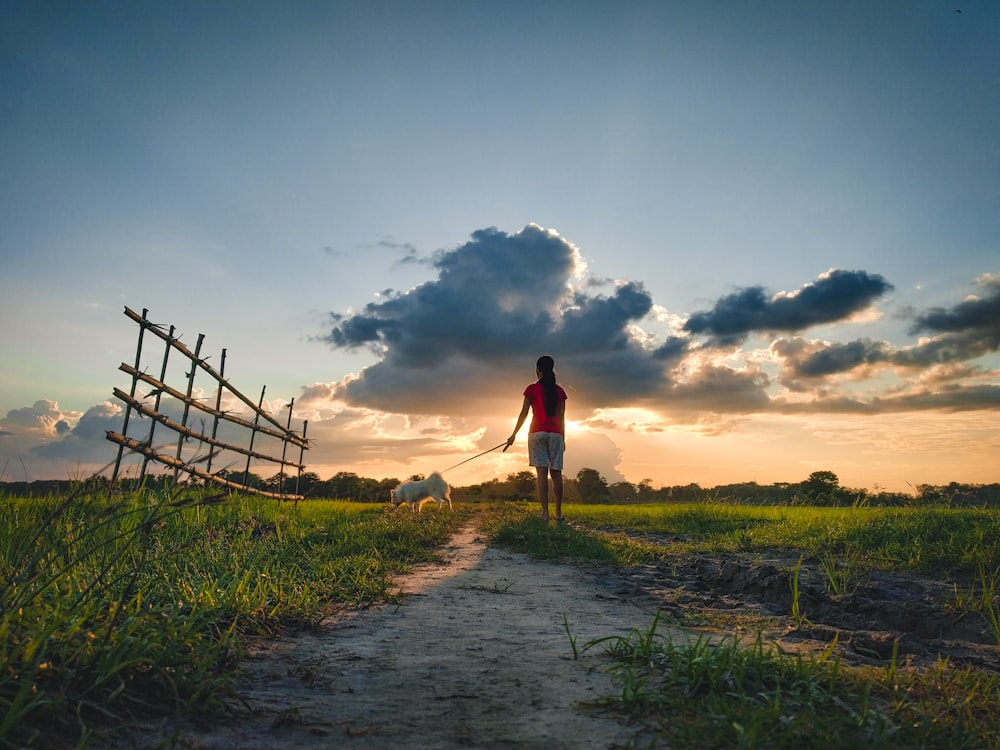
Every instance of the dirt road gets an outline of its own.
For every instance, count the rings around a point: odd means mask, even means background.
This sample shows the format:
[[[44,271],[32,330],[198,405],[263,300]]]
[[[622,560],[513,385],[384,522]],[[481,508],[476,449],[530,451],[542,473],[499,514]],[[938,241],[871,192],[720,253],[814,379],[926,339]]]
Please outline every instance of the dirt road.
[[[819,653],[833,646],[846,665],[877,665],[898,655],[904,665],[933,665],[943,658],[957,666],[1000,672],[1000,646],[983,616],[957,611],[951,604],[956,583],[878,572],[859,577],[848,594],[830,594],[816,566],[801,571],[801,600],[808,622],[791,621],[789,571],[797,568],[797,556],[769,557],[760,553],[676,556],[641,568],[619,571],[546,563],[487,546],[473,521],[444,550],[444,563],[421,566],[397,580],[403,601],[334,617],[317,629],[263,643],[252,652],[235,686],[247,702],[239,716],[210,728],[186,726],[173,736],[174,746],[192,750],[226,750],[424,748],[430,750],[520,748],[618,748],[630,746],[641,728],[627,725],[591,704],[617,692],[603,648],[592,648],[575,660],[573,645],[648,628],[659,608],[666,622],[701,622],[697,628],[668,630],[674,642],[707,634],[721,637],[761,633],[787,651]],[[138,747],[155,747],[147,731]]]
[[[595,647],[575,659],[570,633],[579,646],[594,638],[622,634],[648,625],[655,613],[614,596],[611,581],[571,566],[543,563],[487,546],[471,524],[451,541],[444,564],[423,565],[397,581],[405,595],[404,601],[337,617],[317,630],[266,644],[253,653],[237,686],[247,701],[246,713],[208,732],[184,733],[184,747],[207,749],[368,748],[611,748],[625,746],[635,732],[608,715],[585,705],[615,691],[602,650]]]

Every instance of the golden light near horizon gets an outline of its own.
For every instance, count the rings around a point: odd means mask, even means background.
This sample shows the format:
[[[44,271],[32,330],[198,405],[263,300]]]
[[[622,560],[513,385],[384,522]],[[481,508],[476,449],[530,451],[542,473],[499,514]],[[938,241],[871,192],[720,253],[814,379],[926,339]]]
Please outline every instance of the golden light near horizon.
[[[924,483],[997,481],[1000,401],[1000,272],[992,197],[1000,185],[1000,158],[993,136],[1000,112],[993,72],[1000,59],[1000,4],[979,1],[962,12],[896,4],[832,5],[820,13],[793,3],[779,18],[744,3],[643,3],[629,14],[587,3],[570,15],[556,4],[525,4],[484,19],[478,6],[422,4],[401,15],[360,4],[330,3],[304,11],[280,6],[234,17],[192,10],[197,39],[175,21],[171,4],[153,0],[137,14],[61,12],[47,4],[21,4],[15,20],[31,33],[6,35],[11,93],[0,104],[5,158],[0,216],[6,259],[0,297],[0,478],[40,480],[99,470],[115,457],[106,435],[125,421],[109,398],[136,350],[120,308],[145,309],[189,345],[203,332],[213,367],[227,350],[226,378],[252,396],[261,385],[264,409],[308,424],[310,471],[400,478],[458,464],[508,438],[538,354],[551,354],[568,399],[567,472],[592,467],[611,481],[654,479],[654,484],[798,481],[816,470],[834,470],[845,486],[908,488]],[[526,424],[513,445],[463,464],[448,475],[461,485],[528,467]],[[152,285],[112,270],[164,258]],[[179,67],[143,41],[155,37],[166,48],[185,48],[185,65]],[[581,65],[571,65],[580,39],[599,39]],[[457,92],[496,92],[471,109]],[[569,30],[555,38],[520,31],[554,26]],[[266,77],[252,75],[259,59],[275,60]],[[191,397],[215,402],[199,380]],[[181,401],[162,406],[182,421]],[[217,40],[239,40],[221,57]]]

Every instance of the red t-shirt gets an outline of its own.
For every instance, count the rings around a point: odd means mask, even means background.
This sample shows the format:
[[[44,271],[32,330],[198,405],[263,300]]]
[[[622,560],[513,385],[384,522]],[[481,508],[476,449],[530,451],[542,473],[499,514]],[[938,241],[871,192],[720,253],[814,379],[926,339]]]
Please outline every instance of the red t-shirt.
[[[565,434],[564,421],[559,418],[557,409],[557,414],[551,417],[546,414],[544,400],[544,388],[540,382],[535,382],[526,387],[523,395],[530,399],[532,410],[532,418],[528,434],[538,432],[547,432]],[[567,401],[567,393],[557,384],[557,401]]]

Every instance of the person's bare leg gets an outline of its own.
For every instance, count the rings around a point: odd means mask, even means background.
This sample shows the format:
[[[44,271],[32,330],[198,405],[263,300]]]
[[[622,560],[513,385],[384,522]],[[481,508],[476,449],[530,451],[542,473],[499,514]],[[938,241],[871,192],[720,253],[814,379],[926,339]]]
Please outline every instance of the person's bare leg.
[[[551,472],[554,499],[555,503],[555,512],[557,520],[562,520],[562,512],[561,508],[563,496],[563,482],[562,471],[553,469]]]
[[[541,516],[543,520],[548,520],[549,516],[548,509],[548,467],[536,467],[537,477],[537,491],[538,497],[541,507]]]

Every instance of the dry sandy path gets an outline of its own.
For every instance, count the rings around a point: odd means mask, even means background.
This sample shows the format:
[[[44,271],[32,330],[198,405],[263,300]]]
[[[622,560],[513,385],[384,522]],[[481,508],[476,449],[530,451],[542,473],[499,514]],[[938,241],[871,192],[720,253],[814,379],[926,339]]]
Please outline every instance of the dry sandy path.
[[[236,686],[247,701],[247,713],[210,731],[182,734],[187,747],[203,749],[372,748],[611,748],[627,746],[636,730],[584,704],[615,692],[603,649],[593,648],[575,659],[563,616],[579,646],[594,638],[625,634],[648,625],[654,612],[615,596],[607,580],[573,566],[549,564],[487,546],[472,523],[459,533],[444,551],[445,563],[420,566],[396,581],[405,595],[401,604],[389,604],[333,618],[318,629],[263,644],[252,653]]]

